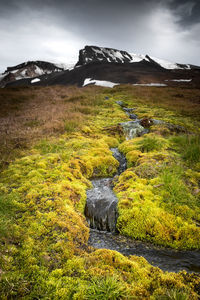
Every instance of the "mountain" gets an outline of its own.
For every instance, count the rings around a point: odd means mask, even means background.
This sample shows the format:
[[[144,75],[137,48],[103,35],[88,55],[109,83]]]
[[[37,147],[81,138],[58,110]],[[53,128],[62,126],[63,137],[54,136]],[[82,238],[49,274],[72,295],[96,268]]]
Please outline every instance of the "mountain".
[[[170,62],[145,55],[140,54],[128,53],[128,52],[110,48],[106,48],[94,46],[85,46],[85,48],[80,50],[79,53],[79,58],[78,62],[76,66],[83,65],[85,65],[89,63],[99,62],[106,63],[104,62],[115,63],[133,63],[140,62],[144,60],[150,63],[156,64],[166,69],[189,69],[192,67],[189,65],[179,64]]]
[[[49,74],[57,72],[64,71],[65,67],[63,65],[61,66],[48,62],[42,61],[29,61],[12,67],[8,67],[5,72],[1,75],[1,79],[0,84],[1,87],[5,85],[10,82],[23,79],[30,78],[34,78],[45,74]]]
[[[89,84],[93,84],[107,86],[112,86],[116,84],[125,84],[127,83],[137,85],[173,86],[184,85],[196,87],[200,87],[200,67],[195,66],[188,64],[183,64],[175,63],[152,57],[148,55],[129,53],[125,51],[110,48],[106,48],[94,46],[85,46],[85,48],[80,50],[77,64],[72,64],[70,68],[65,67],[55,64],[40,61],[24,63],[15,67],[7,68],[2,81],[0,82],[1,86],[16,86],[39,85],[73,85],[84,86]]]

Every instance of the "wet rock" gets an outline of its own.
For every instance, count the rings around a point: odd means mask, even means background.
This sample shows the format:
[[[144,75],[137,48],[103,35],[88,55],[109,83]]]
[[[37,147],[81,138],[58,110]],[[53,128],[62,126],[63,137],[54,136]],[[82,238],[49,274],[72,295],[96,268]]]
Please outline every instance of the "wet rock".
[[[96,229],[103,231],[107,231],[114,232],[116,231],[116,223],[118,214],[117,211],[117,204],[118,200],[112,190],[112,179],[108,178],[104,178],[102,179],[92,180],[93,188],[87,191],[87,201],[85,209],[85,215],[87,220],[90,227]]]
[[[113,192],[113,178],[102,178],[100,179],[96,179],[92,181],[93,188],[87,191],[87,200],[85,210],[85,215],[88,222],[90,228],[97,229],[103,231],[116,232],[116,224],[118,215],[117,208],[118,199]],[[119,152],[118,148],[111,148],[113,155],[119,162],[118,175],[125,171],[127,167],[126,159],[124,155]]]
[[[129,108],[123,107],[123,110],[128,113],[132,113],[135,109],[136,111],[136,108]]]
[[[155,119],[151,119],[153,125],[157,125],[166,124],[164,121]]]
[[[120,123],[120,124],[122,127],[127,140],[129,140],[142,135],[149,132],[147,128],[146,130],[143,126],[140,125],[139,121],[131,121],[127,122]]]
[[[128,114],[130,119],[137,119],[137,115],[135,114]]]
[[[154,121],[148,118],[142,118],[144,119],[140,120],[140,125],[146,128],[148,128],[155,123],[152,122]]]
[[[182,133],[186,133],[187,131],[183,126],[171,124],[170,123],[166,123],[167,127],[171,132]]]
[[[186,133],[187,131],[183,126],[179,125],[172,124],[161,120],[151,119],[153,125],[165,125],[171,132],[182,133]]]

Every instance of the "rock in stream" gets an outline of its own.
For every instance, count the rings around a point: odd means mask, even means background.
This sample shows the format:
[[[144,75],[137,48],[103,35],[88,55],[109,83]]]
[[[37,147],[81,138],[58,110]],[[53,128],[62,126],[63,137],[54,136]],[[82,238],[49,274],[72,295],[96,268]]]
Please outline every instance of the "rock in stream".
[[[93,188],[87,191],[87,201],[85,209],[85,215],[88,222],[90,228],[95,228],[99,230],[105,231],[116,232],[117,210],[117,204],[118,200],[112,190],[112,178],[102,178],[98,179],[92,180]]]

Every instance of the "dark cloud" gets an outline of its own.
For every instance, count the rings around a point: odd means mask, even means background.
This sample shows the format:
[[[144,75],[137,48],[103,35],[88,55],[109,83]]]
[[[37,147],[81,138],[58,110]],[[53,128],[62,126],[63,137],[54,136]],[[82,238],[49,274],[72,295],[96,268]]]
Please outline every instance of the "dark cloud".
[[[200,1],[198,0],[189,0],[191,1],[185,0],[175,0],[170,3],[170,7],[173,12],[178,16],[180,17],[179,22],[182,26],[189,26],[194,25],[200,23]]]
[[[200,2],[196,0],[187,1],[185,0],[142,0],[138,1],[130,0],[56,0],[51,0],[0,0],[0,20],[1,52],[0,56],[1,68],[11,64],[18,63],[27,59],[47,59],[68,60],[78,55],[78,50],[86,44],[94,44],[102,46],[113,47],[134,52],[145,53],[163,58],[184,62],[200,64],[198,53],[199,46],[200,23],[199,19],[200,13],[199,8]]]

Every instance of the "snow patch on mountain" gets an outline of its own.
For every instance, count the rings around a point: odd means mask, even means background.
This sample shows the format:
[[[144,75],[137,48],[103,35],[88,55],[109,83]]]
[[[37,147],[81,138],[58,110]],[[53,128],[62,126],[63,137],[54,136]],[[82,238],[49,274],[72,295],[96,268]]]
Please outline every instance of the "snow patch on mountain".
[[[160,65],[162,67],[166,69],[191,69],[190,65],[180,65],[176,63],[170,62],[166,60],[161,59],[154,57],[151,56],[150,58]]]
[[[140,61],[144,60],[149,61],[146,57],[145,55],[140,54],[130,53],[130,54],[132,58],[130,61],[130,63],[140,62]]]
[[[174,79],[170,81],[179,82],[190,82],[193,80],[191,79]]]
[[[40,79],[38,78],[36,78],[32,80],[31,79],[31,83],[41,82],[40,81]]]
[[[86,78],[84,81],[83,86],[86,86],[90,84],[93,84],[97,86],[107,87],[112,88],[117,85],[119,85],[119,83],[115,83],[108,81],[97,80],[93,80],[90,78]]]
[[[133,84],[133,86],[150,86],[157,87],[161,87],[168,86],[166,84],[158,83],[148,83],[146,84]]]

